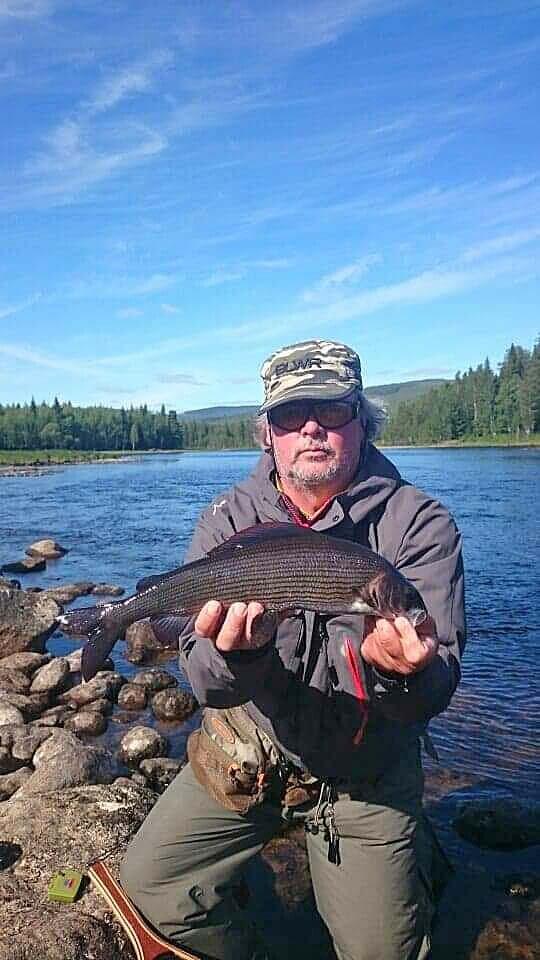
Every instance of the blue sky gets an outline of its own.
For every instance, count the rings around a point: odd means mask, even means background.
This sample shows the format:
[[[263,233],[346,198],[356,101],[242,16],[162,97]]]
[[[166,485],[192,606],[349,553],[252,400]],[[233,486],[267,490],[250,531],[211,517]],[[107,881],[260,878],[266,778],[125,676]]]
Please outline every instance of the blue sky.
[[[259,402],[259,365],[266,355],[283,344],[313,337],[342,339],[360,351],[367,385],[453,374],[488,357],[496,367],[511,339],[530,348],[540,331],[538,308],[540,263],[540,3],[523,0],[470,0],[466,3],[405,0],[204,0],[197,1],[0,0],[0,241],[0,403],[66,399],[78,404],[169,406],[180,410],[221,403]]]

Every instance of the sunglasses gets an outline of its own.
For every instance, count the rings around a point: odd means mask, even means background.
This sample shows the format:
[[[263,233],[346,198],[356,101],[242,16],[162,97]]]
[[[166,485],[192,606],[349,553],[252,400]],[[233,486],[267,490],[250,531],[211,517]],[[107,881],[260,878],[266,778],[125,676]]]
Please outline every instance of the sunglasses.
[[[295,431],[301,429],[308,419],[314,419],[321,426],[327,429],[337,429],[346,425],[358,416],[359,408],[359,402],[333,400],[323,401],[307,401],[294,401],[280,405],[268,411],[268,419],[271,425],[286,431]]]

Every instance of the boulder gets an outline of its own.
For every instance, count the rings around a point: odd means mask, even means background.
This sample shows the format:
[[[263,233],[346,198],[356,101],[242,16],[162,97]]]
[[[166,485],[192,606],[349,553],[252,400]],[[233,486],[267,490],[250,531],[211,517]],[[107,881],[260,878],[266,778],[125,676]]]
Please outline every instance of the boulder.
[[[9,579],[0,577],[0,590],[21,589],[21,584],[18,580],[11,578]]]
[[[0,801],[6,800],[13,796],[31,777],[33,773],[32,768],[25,766],[4,775],[0,775]]]
[[[0,726],[15,724],[23,724],[24,720],[22,712],[16,707],[13,706],[0,698]]]
[[[68,906],[47,902],[47,887],[51,877],[57,870],[70,866],[85,870],[86,864],[104,856],[115,875],[128,842],[144,820],[156,799],[156,793],[127,781],[120,785],[80,787],[51,794],[42,802],[33,796],[22,796],[20,791],[7,803],[0,805],[0,836],[10,840],[5,845],[6,867],[15,861],[15,871],[0,868],[0,960],[114,960],[128,960],[133,954],[123,933],[104,900],[90,883],[85,883],[77,900]]]
[[[92,680],[78,685],[72,688],[62,695],[60,699],[65,703],[73,703],[80,706],[101,698],[114,699],[125,681],[121,675],[112,671],[100,671]]]
[[[125,588],[117,585],[113,585],[104,583],[95,584],[91,592],[93,595],[116,596],[122,596],[125,592]]]
[[[186,719],[194,713],[199,704],[191,693],[175,689],[165,689],[153,695],[151,702],[151,708],[153,713],[157,719],[165,721],[181,721]]]
[[[9,690],[18,693],[25,693],[29,691],[31,684],[31,680],[26,674],[21,671],[2,668],[0,660],[0,687],[4,690]]]
[[[166,670],[155,668],[150,668],[138,672],[132,679],[132,683],[138,684],[144,686],[148,692],[156,692],[171,687],[176,686],[178,682],[176,678]]]
[[[84,709],[65,721],[64,725],[64,729],[80,734],[92,736],[97,736],[102,734],[106,731],[108,724],[106,717],[101,713],[96,710]]]
[[[453,823],[455,830],[465,839],[481,847],[503,850],[520,849],[540,842],[540,803],[530,803],[502,798],[472,801],[460,807]]]
[[[103,715],[110,715],[113,710],[113,705],[112,701],[104,697],[92,701],[82,706],[79,712],[83,711],[92,712],[92,711],[97,712]]]
[[[59,605],[53,600],[41,594],[32,594],[19,590],[0,591],[0,659],[21,651],[30,651],[43,652],[45,641],[55,629],[58,617],[61,611]]]
[[[45,538],[31,544],[25,551],[28,556],[49,559],[56,559],[65,555],[69,551],[60,545],[54,540],[49,538]]]
[[[66,730],[55,728],[34,754],[33,761],[35,772],[21,788],[25,796],[66,789],[84,784],[110,782],[118,773],[117,765],[111,755],[105,749],[83,744],[76,735]]]
[[[133,727],[129,732],[125,734],[120,743],[119,753],[122,760],[128,763],[139,763],[142,759],[157,757],[166,755],[168,747],[168,740],[153,729],[142,725]]]
[[[49,705],[48,694],[34,694],[29,696],[8,691],[0,691],[0,702],[11,705],[21,712],[24,722],[28,722],[37,719]]]
[[[147,693],[146,689],[143,685],[128,682],[120,690],[117,701],[119,706],[127,710],[142,710],[146,707],[147,701]]]
[[[47,654],[41,654],[33,652],[19,652],[3,658],[0,662],[0,671],[7,669],[13,669],[30,676],[41,666],[50,661],[51,657]]]
[[[46,563],[45,559],[34,557],[26,557],[18,561],[15,561],[5,564],[0,567],[0,572],[24,574],[34,572],[43,572],[46,568]]]
[[[66,659],[61,657],[57,657],[38,669],[33,677],[30,689],[32,693],[49,693],[56,692],[63,688],[67,679],[70,675],[69,665]]]
[[[70,584],[66,584],[51,588],[47,588],[44,592],[50,598],[63,605],[70,603],[79,597],[87,595],[91,593],[94,585],[91,581],[83,581]]]
[[[126,631],[125,638],[126,643],[125,650],[125,656],[128,661],[135,663],[144,663],[152,660],[155,655],[163,650],[163,646],[159,641],[156,636],[151,623],[147,620],[142,620],[131,624]]]
[[[159,757],[141,760],[139,769],[146,778],[151,787],[161,793],[167,788],[176,776],[182,767],[182,761],[169,758]]]

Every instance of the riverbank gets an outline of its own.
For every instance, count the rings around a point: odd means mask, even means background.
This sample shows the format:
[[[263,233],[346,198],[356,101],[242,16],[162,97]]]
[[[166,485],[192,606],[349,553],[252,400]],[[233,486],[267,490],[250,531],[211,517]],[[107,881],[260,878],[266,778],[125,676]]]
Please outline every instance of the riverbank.
[[[31,451],[19,450],[0,450],[0,476],[26,475],[29,473],[42,471],[52,467],[77,464],[127,461],[149,455],[177,455],[183,453],[229,453],[241,450],[248,452],[257,448],[187,448],[163,450],[159,449],[139,450],[102,451],[42,450]],[[382,441],[376,443],[381,450],[404,449],[447,449],[532,448],[540,447],[540,434],[533,434],[526,437],[512,437],[502,436],[443,441],[436,443],[395,443],[387,444]]]

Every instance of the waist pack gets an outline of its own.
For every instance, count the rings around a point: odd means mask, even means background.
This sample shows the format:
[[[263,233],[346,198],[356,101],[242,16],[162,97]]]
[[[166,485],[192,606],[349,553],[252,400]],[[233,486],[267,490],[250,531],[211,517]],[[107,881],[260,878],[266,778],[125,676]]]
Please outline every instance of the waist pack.
[[[205,708],[200,729],[192,733],[188,738],[187,753],[194,774],[199,782],[218,803],[241,814],[246,814],[250,809],[266,800],[293,807],[310,799],[319,781],[294,771],[264,731],[252,720],[243,706],[226,709]]]

